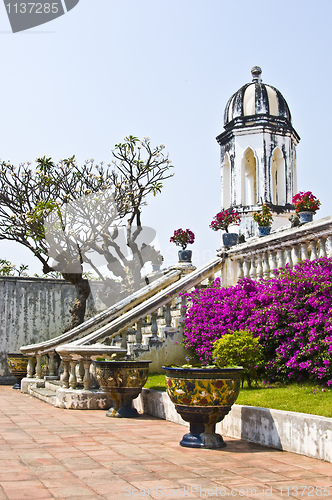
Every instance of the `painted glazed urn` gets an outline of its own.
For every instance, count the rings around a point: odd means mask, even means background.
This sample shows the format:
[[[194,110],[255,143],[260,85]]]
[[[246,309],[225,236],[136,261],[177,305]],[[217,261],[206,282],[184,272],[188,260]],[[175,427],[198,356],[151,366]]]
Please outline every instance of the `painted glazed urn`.
[[[313,220],[314,212],[310,211],[303,211],[298,213],[300,220],[301,223],[305,223],[312,222]]]
[[[8,365],[10,370],[12,374],[18,381],[13,387],[15,389],[20,389],[21,384],[21,380],[26,377],[27,373],[28,357],[23,355],[22,353],[8,353],[7,356]]]
[[[226,446],[221,435],[215,432],[215,425],[222,420],[228,414],[237,398],[240,390],[242,367],[226,368],[195,368],[163,367],[166,371],[166,384],[167,392],[177,411],[185,421],[190,422],[190,432],[184,435],[180,443],[182,447],[205,448],[221,448]]]
[[[132,407],[132,402],[141,392],[147,380],[149,372],[149,364],[152,361],[131,361],[122,360],[118,361],[93,361],[95,368],[98,382],[103,391],[109,394],[113,402],[113,406],[107,411],[107,416],[121,418],[121,417],[130,418],[137,418],[139,414],[136,409]]]

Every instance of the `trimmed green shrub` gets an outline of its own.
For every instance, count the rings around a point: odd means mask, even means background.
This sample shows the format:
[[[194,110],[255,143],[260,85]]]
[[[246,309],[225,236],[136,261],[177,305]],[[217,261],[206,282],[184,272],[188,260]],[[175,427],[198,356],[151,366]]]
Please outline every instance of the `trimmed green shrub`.
[[[244,378],[246,378],[248,382],[248,386],[251,387],[252,380],[257,381],[257,370],[262,360],[262,347],[259,343],[258,339],[253,337],[252,333],[246,330],[239,330],[228,334],[223,335],[223,337],[213,343],[213,358],[215,365],[221,368],[228,366],[242,366],[244,369],[242,380],[242,388]]]

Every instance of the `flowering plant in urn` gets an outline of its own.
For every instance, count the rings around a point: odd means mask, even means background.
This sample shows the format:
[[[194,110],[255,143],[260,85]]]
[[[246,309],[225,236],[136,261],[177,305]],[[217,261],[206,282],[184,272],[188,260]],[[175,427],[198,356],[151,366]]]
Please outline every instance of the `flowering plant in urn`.
[[[254,212],[253,214],[253,218],[255,222],[257,222],[259,227],[263,227],[270,226],[272,225],[273,217],[271,213],[270,209],[266,204],[262,204],[262,211],[260,212]]]
[[[307,212],[311,212],[315,213],[319,208],[321,204],[320,200],[315,197],[312,193],[313,192],[307,191],[309,192],[300,192],[295,195],[294,196],[292,201],[295,207],[296,213]]]
[[[223,211],[216,214],[213,219],[209,227],[214,231],[223,230],[228,233],[228,227],[231,225],[239,225],[241,220],[240,215],[233,209],[229,208],[229,209]]]
[[[174,242],[177,246],[181,246],[183,251],[184,250],[185,250],[188,244],[193,244],[195,239],[195,235],[192,231],[188,229],[184,230],[181,228],[179,229],[174,231],[174,235],[170,238],[170,242]]]
[[[177,246],[181,246],[183,248],[178,253],[180,263],[191,263],[192,254],[192,250],[186,250],[187,244],[193,244],[195,239],[195,235],[192,231],[188,229],[184,230],[181,228],[174,231],[174,235],[170,238],[170,242],[174,242]]]

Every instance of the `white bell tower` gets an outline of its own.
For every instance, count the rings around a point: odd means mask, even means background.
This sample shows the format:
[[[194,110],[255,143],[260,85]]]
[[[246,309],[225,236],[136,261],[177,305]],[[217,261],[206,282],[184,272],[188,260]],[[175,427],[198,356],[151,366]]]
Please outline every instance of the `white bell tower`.
[[[239,233],[244,234],[246,238],[255,235],[257,226],[252,217],[253,211],[260,211],[262,203],[268,204],[273,212],[274,220],[272,228],[279,227],[288,223],[289,213],[294,211],[292,200],[293,196],[297,191],[296,158],[296,146],[300,139],[291,122],[291,114],[286,101],[280,92],[275,88],[262,82],[261,76],[262,70],[256,66],[252,70],[252,83],[245,84],[230,98],[225,108],[224,121],[224,131],[217,138],[221,151],[221,173],[222,209],[233,208],[239,212],[242,218]]]

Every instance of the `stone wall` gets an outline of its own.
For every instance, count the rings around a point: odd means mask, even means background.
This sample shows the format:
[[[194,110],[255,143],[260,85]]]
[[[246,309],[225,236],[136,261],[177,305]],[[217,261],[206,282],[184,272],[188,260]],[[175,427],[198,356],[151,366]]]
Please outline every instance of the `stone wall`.
[[[20,346],[36,343],[58,336],[69,325],[71,316],[69,311],[75,297],[75,289],[73,285],[62,280],[18,277],[0,277],[0,383],[11,383],[13,379],[7,366],[7,353],[20,353]],[[97,281],[90,283],[92,290],[87,305],[86,318],[93,316],[102,307],[100,303],[96,304],[94,300],[96,289],[101,285]]]

